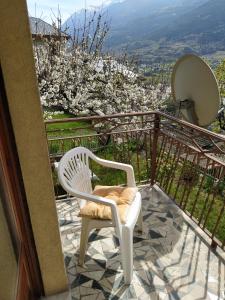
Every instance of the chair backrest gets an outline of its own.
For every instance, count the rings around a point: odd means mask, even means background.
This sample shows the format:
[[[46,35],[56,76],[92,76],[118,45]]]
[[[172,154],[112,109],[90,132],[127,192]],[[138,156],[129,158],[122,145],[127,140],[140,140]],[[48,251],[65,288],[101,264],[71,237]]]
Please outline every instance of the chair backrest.
[[[65,190],[69,193],[69,190],[72,188],[74,191],[88,193],[88,194],[92,193],[92,189],[91,178],[92,174],[89,165],[89,160],[92,153],[87,149],[83,147],[77,147],[67,152],[61,159],[58,168],[58,176],[60,183]]]

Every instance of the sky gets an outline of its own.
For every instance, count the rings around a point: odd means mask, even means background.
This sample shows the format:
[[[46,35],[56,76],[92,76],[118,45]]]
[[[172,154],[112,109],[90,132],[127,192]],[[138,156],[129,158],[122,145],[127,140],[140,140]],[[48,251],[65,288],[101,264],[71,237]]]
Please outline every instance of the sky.
[[[100,6],[104,3],[110,3],[111,0],[57,0],[27,0],[27,4],[29,13],[29,15],[35,17],[35,16],[40,18],[47,22],[51,23],[51,20],[54,19],[54,14],[57,15],[58,10],[58,6],[60,9],[61,16],[63,23],[69,17],[76,11],[81,9],[85,7],[96,6]]]

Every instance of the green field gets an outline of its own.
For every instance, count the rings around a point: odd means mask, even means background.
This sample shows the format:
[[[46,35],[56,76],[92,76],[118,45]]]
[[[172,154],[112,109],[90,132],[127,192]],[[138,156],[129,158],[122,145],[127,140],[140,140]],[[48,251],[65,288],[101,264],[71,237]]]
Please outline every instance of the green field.
[[[78,121],[74,122],[67,122],[55,124],[46,124],[46,128],[48,136],[49,137],[59,137],[75,135],[79,135],[90,134],[94,132],[90,127],[91,127],[91,123],[89,122],[81,122],[83,121],[77,122]],[[75,116],[71,114],[65,113],[63,114],[58,114],[53,116],[52,119],[53,120],[61,119],[74,118]]]

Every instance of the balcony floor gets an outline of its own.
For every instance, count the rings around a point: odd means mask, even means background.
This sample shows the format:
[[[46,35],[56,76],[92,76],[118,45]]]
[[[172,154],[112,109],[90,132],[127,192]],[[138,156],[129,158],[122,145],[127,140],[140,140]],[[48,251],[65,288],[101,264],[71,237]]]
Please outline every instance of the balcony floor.
[[[143,203],[144,234],[134,232],[134,275],[132,285],[128,286],[124,285],[117,239],[114,234],[114,230],[109,228],[93,232],[90,236],[85,266],[81,268],[77,264],[79,250],[80,218],[76,217],[78,208],[75,201],[57,203],[58,210],[61,227],[61,234],[66,265],[71,291],[72,299],[88,299],[92,300],[109,299],[137,299],[146,300],[167,299],[200,300],[204,299],[215,300],[225,299],[225,262],[220,254],[211,250],[208,246],[206,237],[192,223],[170,199],[157,188],[152,195],[149,186],[141,187]]]

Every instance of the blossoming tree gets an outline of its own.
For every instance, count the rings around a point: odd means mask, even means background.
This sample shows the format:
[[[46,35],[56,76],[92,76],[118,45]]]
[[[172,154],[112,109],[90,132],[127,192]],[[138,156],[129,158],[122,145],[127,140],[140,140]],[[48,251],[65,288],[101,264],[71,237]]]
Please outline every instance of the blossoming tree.
[[[99,115],[154,110],[160,108],[169,95],[169,90],[167,86],[160,83],[150,84],[146,84],[145,80],[135,70],[135,66],[128,60],[125,54],[122,60],[102,51],[104,41],[108,31],[108,26],[101,14],[94,13],[89,21],[85,16],[85,24],[80,28],[74,28],[74,34],[69,41],[60,37],[57,39],[46,39],[42,45],[34,45],[34,51],[41,101],[44,108],[48,108],[66,111],[78,116],[85,115]]]

